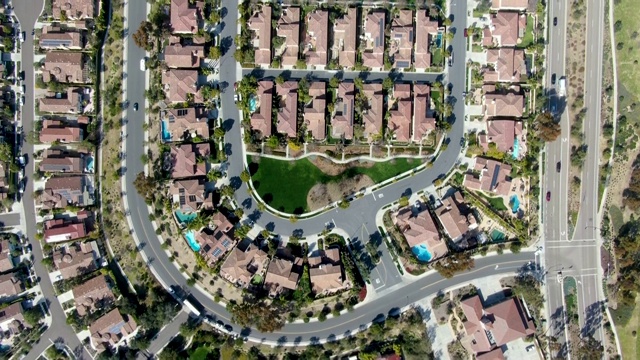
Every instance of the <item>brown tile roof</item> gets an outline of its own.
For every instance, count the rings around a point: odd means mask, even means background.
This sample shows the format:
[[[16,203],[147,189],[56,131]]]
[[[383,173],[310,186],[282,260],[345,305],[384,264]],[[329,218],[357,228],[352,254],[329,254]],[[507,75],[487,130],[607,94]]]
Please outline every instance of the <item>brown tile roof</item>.
[[[232,250],[222,265],[220,271],[220,275],[229,281],[242,287],[248,287],[250,281],[254,274],[263,272],[265,264],[268,260],[268,255],[256,246],[251,243],[244,251],[236,247]]]
[[[251,125],[252,129],[259,132],[263,138],[271,136],[272,132],[272,106],[274,86],[273,82],[269,81],[258,81],[258,89],[256,94],[258,102],[258,107],[255,112],[251,116]]]
[[[368,84],[364,84],[362,90],[367,99],[367,107],[366,112],[363,112],[362,117],[364,127],[364,131],[363,135],[371,142],[376,137],[380,137],[382,134],[382,129],[384,113],[383,112],[383,91],[382,84],[374,83],[370,83]]]
[[[56,173],[79,173],[83,172],[84,168],[83,162],[84,164],[83,158],[77,157],[45,157],[39,164],[39,170],[43,172]]]
[[[45,242],[50,243],[74,240],[76,240],[87,236],[87,231],[84,219],[79,216],[78,218],[64,219],[63,218],[48,220],[44,222],[44,238]]]
[[[185,46],[178,44],[172,44],[174,45],[167,46],[164,51],[164,58],[168,67],[173,68],[199,68],[202,59],[205,57],[204,52],[204,46],[195,45]]]
[[[319,252],[318,256],[313,256],[308,258],[310,278],[313,292],[317,295],[326,295],[348,288],[352,285],[343,274],[342,266],[340,256],[339,249],[335,248],[331,248]]]
[[[203,176],[207,174],[207,167],[206,163],[210,154],[210,144],[206,143],[201,143],[199,144],[186,144],[171,146],[169,161],[171,165],[171,177],[175,179],[196,176]]]
[[[491,19],[491,25],[489,28],[490,38],[489,43],[492,45],[505,47],[514,46],[520,43],[526,29],[526,15],[511,11],[500,11],[490,15]]]
[[[523,129],[521,121],[505,120],[493,120],[491,121],[487,121],[487,133],[484,135],[478,135],[480,144],[485,150],[485,151],[489,149],[489,143],[494,143],[499,151],[506,152],[513,150],[514,142],[522,133]]]
[[[309,87],[309,94],[312,98],[311,102],[304,107],[304,121],[307,127],[307,131],[311,132],[312,137],[317,140],[323,140],[326,136],[326,125],[325,121],[326,101],[326,83],[318,81],[316,82],[312,82]]]
[[[81,206],[85,206],[91,204],[92,200],[87,190],[86,178],[82,176],[51,177],[50,178],[46,181],[44,190],[41,197],[38,199],[45,209],[63,208],[70,204]]]
[[[41,112],[58,113],[76,113],[80,112],[81,88],[69,87],[67,90],[66,96],[58,98],[56,97],[47,97],[39,99],[39,109]]]
[[[407,142],[411,142],[412,116],[412,109],[411,88],[411,84],[395,84],[393,90],[392,99],[389,103],[393,105],[390,111],[390,118],[387,127],[393,133],[395,141]]]
[[[519,83],[522,75],[526,73],[525,55],[523,49],[503,48],[497,49],[489,49],[487,52],[487,63],[495,65],[495,71],[485,71],[485,82],[508,82]]]
[[[42,72],[44,82],[56,81],[62,83],[86,83],[88,80],[88,71],[85,66],[84,54],[79,52],[50,51],[46,54],[45,61]]]
[[[199,26],[198,25],[199,21],[202,21],[203,14],[204,2],[200,1],[184,0],[171,0],[170,15],[171,27],[172,33],[188,33],[197,34]]]
[[[197,103],[202,101],[202,97],[198,85],[198,70],[178,69],[170,69],[162,73],[162,81],[167,101],[174,103],[177,102],[186,102],[188,99],[188,94],[193,94],[193,100]]]
[[[435,125],[434,111],[430,109],[430,104],[431,100],[430,95],[430,86],[426,84],[414,84],[414,118],[413,141],[417,142],[421,142],[430,132],[435,130],[436,123]]]
[[[95,255],[92,245],[96,242],[90,242],[88,243],[81,243],[78,245],[71,245],[55,251],[54,250],[53,257],[54,264],[61,274],[64,279],[68,279],[94,271],[96,267],[94,259]]]
[[[9,274],[0,275],[0,298],[4,297],[8,297],[16,295],[23,291],[22,286],[22,282],[12,273],[7,273]]]
[[[466,333],[473,336],[475,343],[471,343],[471,349],[477,353],[486,352],[504,345],[514,340],[528,336],[535,332],[535,327],[532,321],[528,319],[520,301],[516,298],[512,298],[484,309],[479,294],[468,299],[461,301],[461,306],[467,320],[464,323]]]
[[[220,212],[217,212],[213,215],[212,220],[215,230],[219,230],[228,233],[233,227],[232,223],[231,223],[225,215]]]
[[[91,343],[99,352],[111,347],[115,347],[121,339],[130,335],[137,329],[137,325],[133,318],[129,316],[125,319],[116,308],[98,319],[91,325],[89,330],[91,334]]]
[[[492,0],[491,10],[495,10],[512,9],[523,10],[527,9],[529,0]]]
[[[432,40],[431,37],[438,32],[438,22],[429,18],[429,10],[421,9],[417,11],[416,18],[416,34],[415,57],[415,66],[416,70],[423,70],[431,67],[431,61],[430,44]]]
[[[223,231],[217,229],[214,231],[203,229],[202,231],[196,234],[196,240],[201,246],[200,252],[206,259],[209,266],[213,266],[217,261],[221,259],[223,255],[235,245],[235,240],[233,239]]]
[[[52,0],[52,11],[54,19],[61,19],[62,12],[66,15],[67,19],[73,20],[78,19],[94,18],[96,14],[95,8],[93,0]]]
[[[43,127],[39,134],[40,141],[44,143],[51,143],[56,141],[66,143],[75,142],[79,142],[83,140],[83,129],[74,126],[70,124],[66,124],[61,121],[47,119],[43,121]]]
[[[363,40],[365,41],[365,47],[362,56],[364,66],[376,69],[384,67],[384,59],[383,57],[385,45],[385,11],[373,11],[365,15]]]
[[[77,311],[80,316],[83,316],[95,309],[106,307],[116,299],[108,284],[104,275],[99,275],[72,289]]]
[[[327,65],[328,37],[328,25],[329,15],[327,10],[315,10],[307,15],[307,29],[303,52],[306,57],[307,64],[312,65]]]
[[[298,85],[297,81],[287,81],[276,85],[276,92],[281,103],[275,105],[278,108],[276,128],[278,133],[285,134],[290,137],[295,137],[297,133],[297,125]]]
[[[479,354],[476,355],[475,359],[478,360],[505,360],[504,354],[502,348],[497,348],[495,349],[485,353]]]
[[[291,290],[295,290],[299,279],[302,268],[302,259],[296,257],[292,260],[277,258],[273,258],[269,264],[265,279],[264,286],[268,291],[270,296],[273,297],[278,295],[287,289]]]
[[[335,111],[331,121],[332,131],[331,136],[334,138],[339,138],[343,137],[348,140],[353,139],[354,113],[355,89],[354,83],[343,82],[338,85],[337,97],[335,105]]]
[[[175,180],[169,190],[171,196],[174,203],[178,203],[182,212],[189,213],[197,212],[201,208],[209,209],[213,207],[211,195],[205,191],[205,179],[203,178],[189,180],[185,179],[181,180]]]
[[[1,330],[9,333],[9,336],[13,336],[19,334],[24,330],[32,327],[25,321],[22,307],[21,302],[16,302],[0,310],[0,324],[4,324],[2,325]]]
[[[171,139],[170,141],[179,141],[192,138],[196,136],[206,139],[210,138],[210,133],[208,121],[204,108],[192,108],[172,109],[166,109],[166,111],[162,113],[162,118],[165,122],[166,130],[170,133]]]
[[[391,28],[389,56],[392,57],[395,68],[407,68],[411,66],[412,62],[412,54],[414,38],[413,11],[411,10],[399,10],[399,12],[395,15],[391,21]]]
[[[60,27],[47,25],[43,27],[42,32],[38,40],[38,46],[43,49],[81,49],[83,45],[82,37],[81,33],[74,31],[63,31]]]
[[[248,22],[248,27],[252,30],[253,36],[253,46],[255,50],[254,60],[256,64],[269,66],[271,62],[271,34],[272,10],[269,5],[263,5],[259,10],[255,12]]]
[[[473,174],[465,174],[464,186],[474,190],[480,190],[489,193],[505,196],[509,194],[511,183],[511,166],[491,159],[477,157],[475,160],[474,171],[479,173],[478,178]]]
[[[442,257],[448,253],[448,249],[445,242],[440,237],[437,227],[428,210],[425,205],[420,209],[416,209],[412,204],[399,210],[397,214],[393,217],[395,223],[403,234],[410,248],[423,245],[427,247],[432,255],[432,260]]]
[[[453,241],[457,241],[470,230],[475,229],[477,226],[475,218],[472,214],[464,215],[462,211],[465,206],[464,199],[460,192],[456,192],[451,196],[442,200],[442,206],[435,211],[437,217],[442,225],[445,232]]]
[[[522,117],[524,109],[524,103],[525,99],[523,95],[516,94],[512,92],[509,92],[505,94],[486,94],[484,103],[485,111],[485,118],[500,117],[515,117],[517,118]]]
[[[332,51],[334,54],[338,53],[338,65],[345,67],[351,67],[355,66],[356,60],[356,31],[358,23],[356,8],[350,7],[352,8],[348,8],[347,13],[341,18],[336,19],[333,30],[333,37],[334,35]]]
[[[10,248],[10,242],[7,240],[2,240],[0,243],[0,272],[5,272],[11,270],[14,266],[12,260]]]
[[[281,54],[281,64],[284,66],[292,66],[297,63],[300,43],[300,8],[294,7],[286,7],[282,9],[282,13],[278,21],[276,30],[277,36],[285,38],[285,41],[283,45],[284,49]],[[276,52],[281,49],[274,49]]]

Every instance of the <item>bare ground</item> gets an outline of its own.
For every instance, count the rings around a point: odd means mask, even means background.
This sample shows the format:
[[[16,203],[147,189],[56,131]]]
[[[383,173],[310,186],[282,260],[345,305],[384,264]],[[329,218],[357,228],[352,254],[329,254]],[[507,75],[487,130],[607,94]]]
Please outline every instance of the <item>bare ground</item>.
[[[339,200],[365,187],[369,187],[375,184],[367,175],[356,175],[355,177],[338,182],[325,184],[317,184],[311,188],[307,196],[307,205],[311,211],[321,208],[331,203]]]
[[[309,160],[324,173],[331,176],[335,176],[340,174],[348,169],[352,167],[372,167],[375,163],[368,161],[356,161],[350,162],[346,164],[339,164],[332,161],[323,157],[318,157],[314,156],[309,158]]]

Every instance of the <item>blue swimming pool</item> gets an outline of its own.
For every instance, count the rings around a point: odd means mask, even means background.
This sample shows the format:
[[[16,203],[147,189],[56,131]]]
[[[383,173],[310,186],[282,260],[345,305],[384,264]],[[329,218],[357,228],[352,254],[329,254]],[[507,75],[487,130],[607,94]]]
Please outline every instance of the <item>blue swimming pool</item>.
[[[517,138],[513,140],[515,141],[514,142],[512,155],[513,159],[517,159],[519,155],[519,142]]]
[[[89,172],[93,173],[94,169],[94,159],[92,156],[88,156],[86,162],[86,171]]]
[[[198,252],[199,252],[201,247],[199,243],[195,240],[195,234],[193,230],[189,230],[185,235],[185,237],[189,245],[192,249],[193,251]]]
[[[162,140],[162,141],[166,142],[171,141],[171,134],[168,129],[168,125],[166,124],[166,120],[162,120],[161,122]]]
[[[443,35],[442,32],[438,32],[437,34],[436,41],[436,45],[439,49],[442,45],[442,39]]]
[[[255,112],[257,108],[257,100],[255,96],[251,96],[251,97],[249,100],[249,109],[251,113]]]
[[[428,262],[432,259],[432,255],[425,244],[420,244],[420,245],[413,246],[412,251],[414,254],[418,259],[419,260],[423,262]]]
[[[186,224],[194,220],[197,216],[197,214],[195,213],[183,214],[180,210],[176,210],[175,213],[175,215],[180,222],[184,224]]]
[[[510,203],[512,206],[512,211],[514,214],[517,213],[518,210],[520,205],[520,202],[517,196],[516,195],[512,195],[510,199]]]

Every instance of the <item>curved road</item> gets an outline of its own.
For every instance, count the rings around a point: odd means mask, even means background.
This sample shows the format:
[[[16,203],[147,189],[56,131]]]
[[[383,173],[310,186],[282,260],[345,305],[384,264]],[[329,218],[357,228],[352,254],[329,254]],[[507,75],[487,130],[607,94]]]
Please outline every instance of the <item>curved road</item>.
[[[477,259],[475,269],[451,279],[444,279],[437,273],[426,276],[416,281],[404,284],[396,269],[395,264],[381,273],[383,285],[397,290],[378,294],[376,298],[337,318],[332,318],[323,322],[301,323],[290,323],[277,333],[260,333],[252,329],[240,330],[253,341],[292,342],[305,343],[325,340],[351,333],[370,322],[380,314],[386,315],[391,309],[403,307],[437,291],[477,278],[495,274],[511,272],[533,259],[533,253],[520,253]],[[375,216],[379,209],[409,192],[416,192],[432,184],[434,180],[448,172],[455,164],[461,149],[460,139],[464,131],[464,104],[459,104],[454,107],[452,118],[453,126],[448,135],[451,141],[446,151],[438,157],[433,167],[378,190],[374,194],[384,194],[384,198],[369,195],[353,201],[348,209],[336,209],[309,219],[301,219],[295,224],[266,212],[259,213],[245,185],[237,179],[236,201],[245,207],[245,213],[252,217],[256,224],[282,234],[290,234],[296,230],[308,235],[321,232],[327,223],[337,219],[336,226],[346,231],[352,240],[377,231]],[[127,158],[126,162],[125,187],[129,190],[124,201],[128,208],[135,236],[140,243],[140,248],[155,276],[166,286],[174,285],[190,289],[192,295],[207,311],[226,322],[230,322],[230,315],[223,306],[213,301],[210,295],[186,285],[186,280],[161,247],[149,218],[148,207],[133,186],[136,175],[144,170],[142,162],[144,132],[142,126],[145,120],[144,112],[126,111],[126,145]],[[125,51],[126,81],[126,99],[131,103],[144,104],[144,73],[139,68],[139,62],[145,55],[144,51],[136,47],[131,36],[146,17],[146,2],[129,2],[126,7],[128,24],[125,24],[127,42]],[[230,162],[229,173],[236,177],[244,170],[244,158],[239,113],[233,99],[233,92],[229,90],[221,95],[223,123],[229,127],[225,140]],[[456,32],[452,45],[457,60],[449,70],[448,82],[453,94],[462,94],[465,82],[465,40],[462,34],[466,17],[466,0],[455,0],[450,6],[454,21],[450,29]],[[222,21],[226,24],[220,35],[222,42],[233,40],[237,32],[238,6],[237,0],[222,0],[222,6],[228,11]],[[238,81],[242,72],[237,66],[231,49],[221,59],[220,82],[229,86]],[[241,332],[236,325],[235,331]]]

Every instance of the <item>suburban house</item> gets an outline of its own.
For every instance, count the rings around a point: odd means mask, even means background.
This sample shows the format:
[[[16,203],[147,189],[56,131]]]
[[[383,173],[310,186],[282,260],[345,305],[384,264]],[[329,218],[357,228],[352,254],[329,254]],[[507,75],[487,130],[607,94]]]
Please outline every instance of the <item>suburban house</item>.
[[[343,82],[339,84],[337,92],[337,97],[331,122],[331,136],[336,139],[343,138],[350,141],[353,137],[354,115],[355,89],[354,83]]]
[[[7,239],[0,241],[0,272],[6,272],[12,270],[14,267],[11,254],[10,243]]]
[[[509,193],[511,186],[511,179],[510,175],[512,169],[510,165],[502,163],[492,159],[476,157],[472,173],[465,174],[464,182],[464,186],[473,190],[479,190],[487,193],[505,196]]]
[[[43,81],[47,83],[52,81],[62,83],[86,83],[89,79],[89,71],[85,64],[85,57],[83,53],[78,52],[52,51],[46,53],[42,73]]]
[[[346,14],[342,17],[335,20],[333,31],[332,59],[337,59],[340,66],[348,68],[354,67],[356,63],[356,38],[358,21],[357,16],[357,8],[349,7]]]
[[[269,263],[269,264],[265,279],[264,286],[268,292],[270,297],[274,298],[282,293],[286,290],[295,290],[302,271],[302,259],[294,256],[292,260],[274,257]]]
[[[252,243],[246,249],[242,250],[238,247],[233,248],[222,265],[219,274],[228,281],[239,287],[246,288],[248,287],[252,278],[256,274],[262,274],[265,266],[269,259],[267,254]]]
[[[14,273],[9,273],[0,275],[0,298],[11,297],[20,294],[23,290],[23,286],[22,282],[16,277]]]
[[[52,14],[54,19],[63,21],[70,20],[87,19],[94,18],[96,14],[95,5],[95,0],[52,0]]]
[[[527,19],[526,15],[513,11],[498,11],[498,12],[490,14],[491,21],[491,25],[485,28],[483,34],[483,46],[490,47],[512,47],[517,45],[521,42],[525,32],[527,23]]]
[[[343,273],[342,265],[340,256],[340,252],[338,248],[330,248],[325,250],[321,250],[318,254],[308,258],[310,278],[313,293],[317,296],[326,296],[351,287],[351,283]]]
[[[296,7],[286,7],[282,9],[280,17],[277,22],[276,33],[278,38],[284,40],[278,49],[274,43],[274,56],[281,56],[281,65],[286,68],[291,68],[296,65],[298,59],[300,40],[300,8]]]
[[[362,110],[362,117],[364,128],[363,136],[371,142],[375,139],[380,139],[382,135],[383,117],[384,117],[383,108],[383,91],[382,84],[378,83],[369,83],[367,84],[363,84],[362,91],[367,100],[366,108]]]
[[[435,113],[431,108],[430,86],[427,84],[414,84],[413,102],[414,108],[413,135],[413,142],[421,143],[430,133],[436,129]]]
[[[81,142],[83,138],[84,133],[82,128],[64,122],[59,120],[54,120],[46,119],[42,121],[42,128],[39,133],[39,138],[40,142],[47,143],[59,142],[64,143]]]
[[[66,218],[62,218],[47,220],[44,223],[44,238],[45,242],[50,243],[61,242],[80,239],[88,235],[87,229],[85,221],[92,213],[88,211],[85,210],[78,212],[76,217],[68,219]]]
[[[515,157],[521,157],[526,152],[523,135],[523,124],[521,121],[509,120],[491,120],[487,122],[487,131],[478,135],[478,141],[485,151],[489,150],[489,144],[493,143],[499,152],[513,153]],[[518,152],[517,154],[513,152],[516,147]]]
[[[394,64],[394,68],[410,68],[412,64],[412,54],[414,38],[413,14],[413,10],[399,10],[393,17],[391,20],[391,32],[389,48],[389,56]]]
[[[393,91],[389,102],[390,108],[390,118],[387,127],[391,132],[394,140],[401,142],[411,142],[412,116],[412,109],[413,105],[411,95],[411,84],[394,84]]]
[[[427,208],[426,205],[420,203],[416,206],[411,205],[402,208],[396,213],[392,215],[392,220],[397,227],[403,234],[409,246],[415,254],[424,252],[425,247],[429,254],[428,260],[424,258],[420,258],[421,261],[431,261],[443,257],[449,252],[446,243],[440,236],[438,229]]]
[[[79,316],[84,316],[92,312],[97,309],[101,309],[109,306],[115,301],[115,297],[107,281],[106,276],[102,275],[99,275],[75,287],[72,290],[73,297],[75,302],[76,310]]]
[[[198,144],[186,144],[171,146],[170,152],[167,159],[165,161],[169,162],[171,167],[171,177],[175,179],[180,178],[199,176],[205,176],[207,173],[207,162],[210,155],[210,143],[200,143]]]
[[[70,87],[67,90],[66,94],[60,93],[48,95],[46,97],[38,99],[39,101],[39,109],[41,112],[52,113],[70,113],[74,114],[82,112],[82,88]]]
[[[525,101],[524,96],[512,91],[505,93],[485,93],[484,98],[484,109],[485,119],[488,119],[496,117],[519,118],[523,116]]]
[[[304,106],[304,121],[307,131],[311,133],[313,139],[322,140],[326,137],[326,125],[325,121],[326,101],[326,82],[317,81],[311,83],[309,87],[309,95],[312,100]]]
[[[44,25],[42,31],[38,39],[38,45],[41,49],[48,50],[58,49],[63,50],[81,50],[84,46],[83,37],[81,33],[70,29],[68,30],[64,30],[58,26]]]
[[[0,331],[3,339],[9,339],[31,327],[26,321],[23,314],[23,308],[20,302],[16,302],[0,310]]]
[[[44,209],[64,208],[68,205],[81,206],[93,205],[93,190],[90,185],[88,179],[84,176],[69,176],[67,177],[52,177],[47,180],[42,194],[39,199]]]
[[[476,229],[478,225],[475,218],[468,207],[466,206],[463,195],[457,190],[454,194],[442,200],[442,206],[436,209],[435,213],[446,234],[452,241],[456,242],[464,237],[468,231]]]
[[[133,336],[138,328],[136,323],[133,318],[126,315],[123,317],[117,308],[94,321],[89,329],[91,336],[91,346],[99,352],[112,348],[115,348],[123,341]]]
[[[188,107],[190,108],[173,109],[171,108],[161,111],[161,115],[163,131],[162,138],[164,142],[188,140],[197,137],[208,139],[210,136],[210,132],[207,115],[204,108],[200,108]]]
[[[493,70],[486,70],[483,75],[485,82],[493,83],[498,82],[504,82],[517,83],[521,82],[522,75],[526,75],[526,67],[524,50],[511,48],[495,48],[487,50],[487,64],[493,66]]]
[[[204,2],[191,0],[171,0],[170,13],[170,21],[172,33],[187,34],[197,34],[199,27],[199,23],[203,21],[203,16]]]
[[[491,10],[497,10],[495,11],[504,10],[516,10],[523,11],[528,8],[529,0],[492,0],[491,5]]]
[[[252,32],[252,40],[254,51],[254,61],[257,66],[269,66],[271,63],[271,36],[272,10],[269,4],[266,5],[262,5],[259,11],[256,11],[248,21],[248,27]]]
[[[378,71],[382,69],[384,65],[385,35],[385,11],[372,11],[365,15],[364,22],[364,33],[361,39],[365,42],[363,54],[362,52],[363,65]]]
[[[497,348],[498,349],[512,341],[535,334],[535,326],[532,320],[529,319],[526,311],[519,299],[514,297],[489,307],[485,308],[479,294],[467,299],[461,301],[461,307],[466,318],[463,324],[467,335],[471,338],[470,345],[471,349],[477,354],[485,353]]]
[[[211,194],[205,190],[205,178],[200,178],[198,179],[189,179],[175,180],[169,190],[170,195],[174,204],[179,204],[179,209],[184,213],[194,213],[202,208],[209,209],[213,208]]]
[[[235,240],[228,235],[225,231],[218,229],[212,231],[206,228],[196,234],[196,240],[201,246],[200,252],[207,261],[208,265],[212,266],[228,251],[235,245]]]
[[[54,265],[61,275],[63,279],[69,279],[77,276],[86,274],[96,270],[96,261],[99,257],[99,250],[95,241],[91,241],[69,245],[54,251],[53,256]]]
[[[257,95],[256,93],[257,102],[255,111],[251,115],[251,128],[259,133],[262,138],[270,137],[272,134],[272,105],[273,99],[274,83],[270,81],[259,81],[258,84]]]
[[[422,72],[431,67],[431,45],[434,41],[434,38],[437,34],[439,25],[437,20],[432,20],[429,15],[429,10],[419,9],[416,14],[416,32],[415,55],[415,68],[417,72]]]
[[[198,70],[192,69],[170,69],[162,73],[162,84],[163,84],[167,102],[171,103],[186,102],[202,102],[202,96],[199,90],[198,81]]]
[[[60,149],[46,149],[43,158],[38,165],[39,171],[46,173],[80,173],[84,172],[86,168],[85,163],[85,158],[86,154],[73,151],[68,151]]]
[[[307,15],[307,20],[306,37],[303,46],[303,56],[305,56],[306,62],[309,65],[322,69],[327,65],[328,57],[328,29],[329,13],[325,10],[316,9]]]
[[[285,81],[284,83],[276,85],[277,98],[280,102],[276,105],[277,111],[278,109],[277,118],[276,129],[278,133],[284,134],[290,137],[295,137],[297,134],[297,116],[298,94],[298,81]]]
[[[184,46],[178,43],[165,47],[164,52],[164,58],[166,65],[170,68],[200,68],[201,60],[205,58],[204,46],[200,45],[186,45]]]

